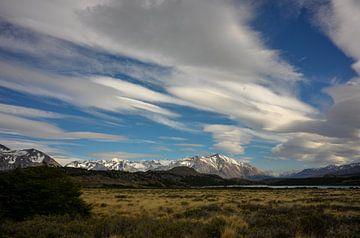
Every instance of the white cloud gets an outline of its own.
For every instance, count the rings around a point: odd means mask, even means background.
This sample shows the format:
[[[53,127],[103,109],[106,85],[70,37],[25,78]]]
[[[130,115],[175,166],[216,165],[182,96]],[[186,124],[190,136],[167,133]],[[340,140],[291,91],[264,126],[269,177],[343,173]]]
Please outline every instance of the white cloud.
[[[322,136],[316,134],[304,133],[296,133],[286,141],[274,147],[272,151],[274,155],[284,159],[294,159],[305,162],[319,164],[317,165],[336,164],[340,164],[352,162],[356,161],[360,159],[360,145],[359,141],[355,141],[340,139],[333,138]]]
[[[192,102],[194,107],[205,110],[207,110],[222,114],[227,115],[232,119],[245,123],[249,126],[261,129],[273,130],[282,125],[285,125],[294,121],[304,121],[309,120],[308,115],[315,114],[315,110],[309,106],[289,96],[277,94],[269,89],[260,85],[231,82],[223,82],[219,81],[212,84],[181,87],[173,87],[168,89],[171,93],[179,97]]]
[[[166,140],[181,141],[185,141],[188,139],[181,137],[167,136],[161,136],[158,138],[162,140]]]
[[[118,96],[115,98],[122,102],[121,103],[126,105],[132,108],[140,110],[154,113],[170,117],[176,116],[178,115],[168,110],[162,108],[153,104],[148,103],[138,100],[130,98],[119,96]]]
[[[171,97],[131,83],[116,79],[105,77],[92,78],[70,77],[54,75],[18,66],[3,62],[0,62],[0,69],[2,73],[0,76],[0,85],[15,90],[37,96],[56,98],[67,102],[77,106],[81,109],[89,112],[89,109],[94,108],[102,110],[114,112],[139,114],[152,120],[158,123],[182,130],[188,130],[186,126],[179,122],[170,119],[167,117],[176,117],[177,114],[154,104],[136,99],[137,98],[151,101],[164,102],[168,101],[174,103],[178,101]],[[122,90],[120,85],[125,86]],[[131,96],[135,98],[124,97],[126,96]]]
[[[244,150],[243,145],[246,144],[250,143],[252,136],[244,130],[240,128],[234,126],[224,125],[207,125],[204,127],[204,131],[207,132],[212,133],[213,137],[216,142],[217,143],[213,146],[216,148],[227,152],[233,154],[243,154]]]
[[[83,0],[79,1],[61,0],[56,1],[36,0],[24,2],[19,0],[5,0],[0,3],[0,14],[5,19],[40,32],[64,39],[150,60],[165,64],[192,68],[214,69],[224,72],[231,72],[242,75],[252,75],[259,73],[263,75],[278,77],[288,80],[299,79],[300,74],[295,72],[292,67],[280,58],[277,51],[267,49],[262,42],[258,33],[249,28],[248,24],[254,15],[251,8],[244,3],[235,5],[230,1],[208,1],[204,0],[194,1],[188,0],[182,1],[172,0],[153,3],[156,1],[138,0],[106,1],[97,0],[93,1]],[[41,5],[42,12],[38,10]]]
[[[52,112],[36,109],[13,105],[0,103],[0,113],[2,113],[16,115],[27,117],[31,117],[35,118],[39,117],[46,118],[60,118],[65,116],[54,112]]]
[[[345,84],[335,85],[325,90],[334,99],[334,104],[330,109],[327,116],[328,121],[344,126],[346,126],[355,133],[357,134],[357,139],[359,139],[360,119],[360,69],[360,47],[358,43],[360,40],[360,2],[355,0],[350,0],[338,1],[332,0],[330,6],[327,8],[322,9],[318,16],[319,19],[326,32],[338,47],[355,60],[353,66],[354,70],[358,73],[358,77],[351,80]]]
[[[154,102],[169,103],[178,104],[185,103],[171,96],[154,91],[142,86],[125,81],[117,79],[106,77],[98,77],[91,80],[97,83],[108,87],[113,88],[120,92],[124,97],[128,97],[134,99],[150,102]]]
[[[336,84],[323,91],[333,98],[333,103],[320,118],[306,121],[298,122],[295,121],[287,125],[282,126],[279,131],[286,132],[296,132],[289,136],[287,141],[280,144],[273,149],[273,154],[283,158],[290,158],[320,164],[324,164],[335,163],[340,164],[360,160],[360,94],[360,79],[358,75],[357,77],[342,84]],[[360,2],[356,0],[330,0],[328,4],[322,5],[320,9],[315,9],[317,23],[337,46],[346,54],[355,60],[352,66],[355,71],[360,75],[360,47],[358,43],[360,39]]]
[[[244,121],[251,126],[262,128],[273,129],[285,123],[297,120],[306,120],[314,110],[294,97],[293,82],[301,78],[301,74],[279,57],[279,52],[267,48],[262,41],[260,34],[249,27],[249,22],[255,15],[250,6],[243,2],[235,5],[230,1],[166,1],[156,2],[141,0],[105,1],[93,1],[89,3],[82,1],[72,4],[71,1],[46,3],[38,0],[32,5],[41,4],[44,11],[40,15],[32,6],[6,1],[2,4],[2,13],[5,19],[41,32],[69,40],[163,64],[174,68],[173,75],[169,77],[160,77],[151,81],[163,86],[164,90],[174,94],[177,98],[155,92],[138,85],[112,79],[96,79],[97,83],[116,89],[124,97],[147,102],[169,103],[194,107],[223,114],[237,121]],[[167,117],[170,116],[169,112],[149,105],[141,108]],[[101,108],[119,110],[120,106],[105,100],[106,104],[94,105]],[[127,103],[123,103],[123,110],[138,111]],[[98,94],[107,94],[109,91],[99,87]],[[66,16],[62,24],[57,24],[60,16]],[[167,118],[163,118],[163,124],[172,125]],[[92,101],[87,98],[83,100],[75,99],[71,101]],[[149,118],[159,117],[153,115]]]
[[[300,74],[291,66],[281,59],[278,52],[267,48],[262,41],[260,34],[249,27],[249,22],[255,15],[250,7],[243,2],[236,7],[229,1],[222,2],[210,1],[164,1],[149,5],[147,1],[121,1],[90,8],[86,11],[80,11],[79,16],[86,26],[117,43],[123,53],[150,60],[166,65],[174,66],[173,76],[162,79],[165,90],[186,102],[176,103],[222,114],[253,127],[272,130],[284,124],[300,120],[308,120],[316,111],[309,106],[299,101],[294,94],[293,86],[295,81],[301,78]]]
[[[101,133],[89,132],[67,132],[56,126],[46,122],[38,121],[20,117],[9,114],[0,113],[0,129],[2,134],[15,134],[31,137],[45,139],[55,139],[59,140],[64,139],[68,140],[81,139],[90,139],[113,140],[125,140],[126,138],[122,136]]]
[[[205,146],[201,144],[187,143],[179,143],[175,144],[176,146],[187,147],[201,147]]]
[[[244,145],[249,144],[252,140],[259,139],[268,141],[273,143],[280,142],[285,142],[289,135],[275,133],[264,131],[260,131],[254,130],[247,128],[242,128],[237,126],[229,125],[214,124],[212,125],[205,125],[203,129],[204,132],[212,133],[213,138],[216,142],[215,147],[229,153],[234,154],[244,154]]]
[[[189,130],[188,126],[178,121],[180,114],[165,108],[165,104],[174,104],[218,113],[244,125],[250,129],[221,125],[209,125],[204,128],[205,132],[212,133],[216,148],[235,154],[243,153],[245,144],[249,144],[253,137],[283,143],[273,151],[281,157],[287,157],[287,146],[294,148],[290,142],[298,140],[299,144],[299,154],[311,151],[311,156],[300,157],[293,148],[294,158],[310,158],[309,161],[340,161],[316,150],[306,151],[310,144],[302,143],[302,136],[313,135],[317,138],[321,138],[322,148],[329,148],[335,138],[347,138],[340,149],[348,148],[344,145],[359,137],[360,99],[359,79],[355,79],[345,85],[337,85],[325,90],[334,100],[334,104],[326,114],[322,115],[315,109],[298,99],[296,94],[297,82],[303,77],[295,68],[282,59],[281,52],[267,48],[260,33],[252,29],[249,24],[256,15],[248,4],[241,2],[235,6],[231,1],[185,0],[154,1],[136,0],[108,1],[55,1],[35,0],[31,2],[21,3],[15,0],[0,2],[0,14],[4,19],[40,32],[95,48],[122,54],[170,67],[173,71],[167,76],[151,72],[151,77],[146,77],[148,69],[133,67],[124,69],[142,80],[161,86],[161,93],[146,87],[118,79],[101,77],[90,78],[67,77],[45,74],[4,63],[0,64],[1,77],[0,86],[40,96],[54,97],[82,108],[93,108],[107,111],[139,114],[159,123],[182,130]],[[352,67],[360,73],[360,49],[357,44],[360,40],[359,4],[355,0],[333,1],[330,7],[322,10],[319,17],[327,33],[341,49],[357,61]],[[64,55],[70,51],[62,52],[57,45],[53,46],[49,42],[46,46],[54,49],[43,48],[41,54],[47,56],[49,52]],[[28,45],[17,44],[20,50],[31,51]],[[0,44],[11,45],[5,38]],[[37,11],[41,4],[43,11]]]
[[[255,71],[265,75],[273,75],[288,79],[298,79],[299,75],[293,71],[292,67],[279,58],[277,52],[264,47],[257,33],[251,30],[247,25],[252,16],[250,8],[244,4],[239,4],[238,8],[234,11],[234,5],[229,1],[218,2],[201,0],[197,1],[163,1],[156,4],[145,4],[150,1],[136,0],[124,0],[98,6],[94,6],[78,12],[79,18],[86,27],[116,43],[116,47],[127,54],[170,65],[189,67],[192,69],[201,68],[209,69],[213,68],[225,72],[229,71],[247,75],[253,75]]]
[[[355,0],[344,0],[340,1],[334,0],[330,0],[330,3],[322,8],[319,12],[316,18],[321,22],[319,22],[325,31],[336,44],[347,54],[352,57],[356,60],[360,60],[360,48],[356,41],[360,38],[360,30],[359,26],[360,18],[359,11],[360,13],[360,5],[359,1]]]

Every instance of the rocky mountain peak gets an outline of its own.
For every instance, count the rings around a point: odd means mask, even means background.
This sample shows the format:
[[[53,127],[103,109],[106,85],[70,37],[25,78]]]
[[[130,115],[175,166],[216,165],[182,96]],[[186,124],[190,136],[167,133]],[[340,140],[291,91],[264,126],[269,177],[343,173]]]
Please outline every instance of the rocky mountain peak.
[[[3,151],[10,151],[10,148],[7,147],[1,144],[0,145],[0,152]]]
[[[44,165],[52,167],[61,167],[61,165],[48,155],[38,150],[34,149],[11,150],[7,147],[3,145],[0,145],[0,170],[7,170],[17,168],[22,168],[34,166]]]

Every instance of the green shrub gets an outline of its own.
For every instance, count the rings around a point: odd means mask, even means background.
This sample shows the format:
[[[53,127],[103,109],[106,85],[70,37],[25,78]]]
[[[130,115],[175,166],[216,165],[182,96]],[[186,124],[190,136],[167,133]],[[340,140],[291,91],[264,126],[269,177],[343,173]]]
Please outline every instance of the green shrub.
[[[81,192],[79,187],[75,184],[62,172],[59,169],[46,167],[34,167],[30,168],[13,170],[0,173],[0,220],[7,219],[21,220],[36,215],[67,214],[74,215],[88,215],[90,212],[90,206],[80,199]]]
[[[220,237],[225,228],[226,222],[226,220],[222,217],[214,217],[204,225],[205,234],[209,237],[213,238]]]
[[[217,204],[209,204],[203,206],[192,208],[187,209],[183,212],[181,214],[177,214],[178,217],[193,218],[200,218],[207,217],[211,214],[213,213],[217,213],[219,214],[225,210]]]
[[[328,214],[320,213],[311,213],[301,217],[300,222],[302,230],[303,233],[309,235],[313,237],[324,237],[329,230],[333,227],[336,226],[336,219],[332,216]]]

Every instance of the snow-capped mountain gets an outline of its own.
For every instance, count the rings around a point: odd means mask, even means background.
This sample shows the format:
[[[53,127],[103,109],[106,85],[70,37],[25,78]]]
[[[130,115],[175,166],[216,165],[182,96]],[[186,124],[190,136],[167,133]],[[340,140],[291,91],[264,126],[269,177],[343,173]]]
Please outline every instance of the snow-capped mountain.
[[[135,172],[136,171],[161,170],[168,170],[175,167],[184,166],[195,169],[197,172],[209,174],[215,174],[224,178],[247,177],[262,175],[261,171],[247,163],[219,154],[213,154],[215,155],[203,156],[198,156],[169,161],[154,160],[148,161],[131,161],[118,159],[106,160],[98,160],[76,161],[66,165],[66,167],[84,168],[90,170],[115,170]]]
[[[9,148],[5,146],[0,144],[0,152],[7,151],[11,150]]]
[[[339,165],[330,165],[325,167],[305,169],[299,172],[293,173],[287,175],[283,177],[295,178],[299,178],[318,177],[322,177],[326,175],[335,175],[340,176],[344,175],[359,174],[360,172],[360,163],[351,163],[353,164]]]
[[[64,166],[66,167],[81,168],[91,170],[112,170],[127,171],[132,172],[143,171],[154,170],[161,166],[166,166],[164,165],[168,164],[162,161],[155,160],[133,161],[126,160],[116,158],[109,160],[95,160],[75,161],[70,163]]]
[[[38,150],[34,149],[11,150],[5,146],[0,145],[0,170],[7,170],[17,168],[22,168],[34,166],[45,165],[52,167],[62,167],[56,161],[46,154]]]
[[[256,176],[262,174],[262,172],[253,166],[248,163],[238,160],[223,155],[217,154],[206,156],[198,156],[176,160],[173,161],[168,165],[157,169],[167,170],[175,167],[182,166],[186,166],[195,169],[197,172],[209,174],[215,174],[220,176],[224,178],[235,178]]]

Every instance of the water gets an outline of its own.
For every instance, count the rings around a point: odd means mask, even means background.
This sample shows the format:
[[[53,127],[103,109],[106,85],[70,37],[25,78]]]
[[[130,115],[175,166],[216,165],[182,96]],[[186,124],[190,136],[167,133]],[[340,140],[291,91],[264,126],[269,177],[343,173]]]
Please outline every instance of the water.
[[[267,185],[230,185],[226,186],[204,186],[200,188],[259,188],[278,189],[302,189],[306,188],[323,189],[359,189],[360,187],[360,186],[344,186],[324,185],[283,185],[279,186]]]

